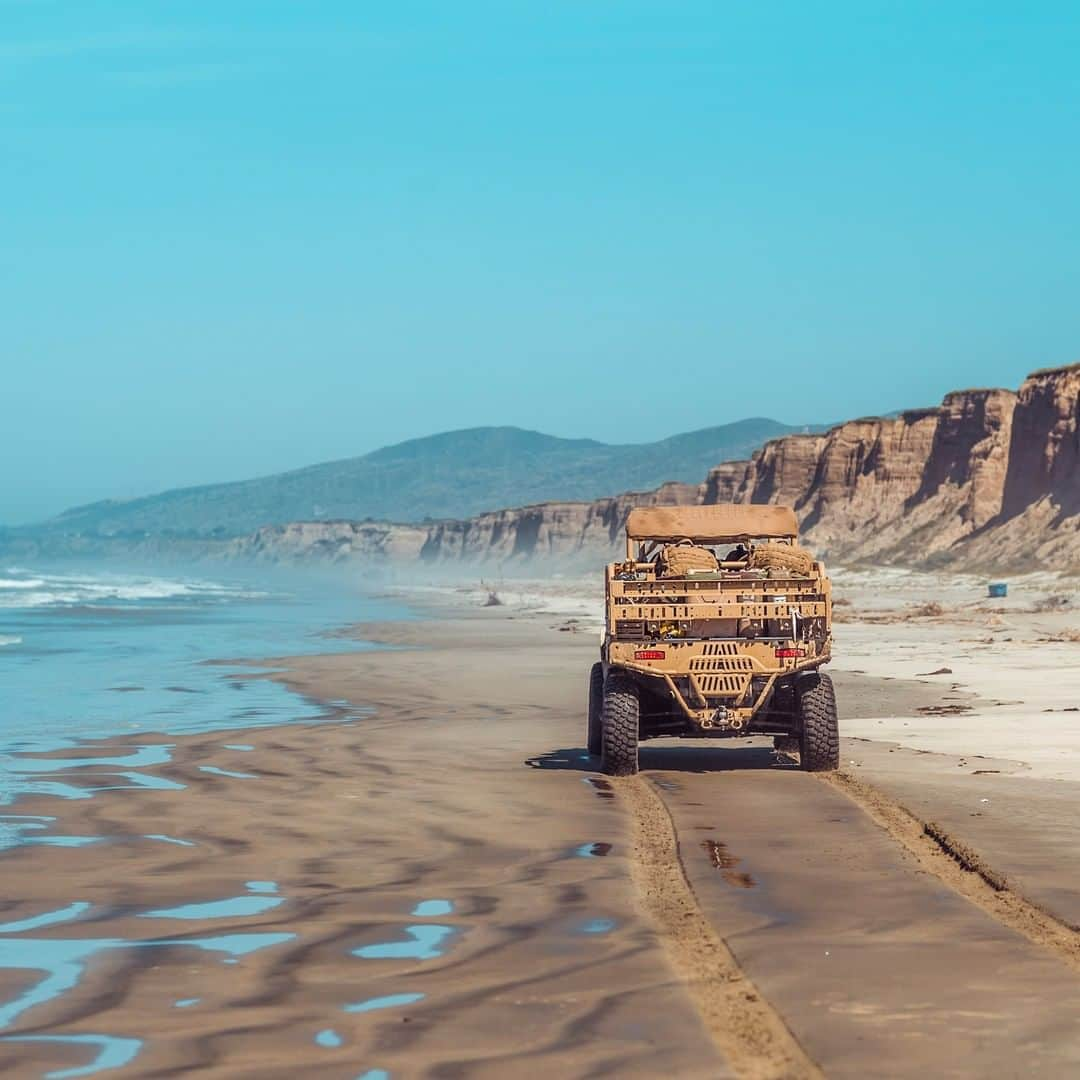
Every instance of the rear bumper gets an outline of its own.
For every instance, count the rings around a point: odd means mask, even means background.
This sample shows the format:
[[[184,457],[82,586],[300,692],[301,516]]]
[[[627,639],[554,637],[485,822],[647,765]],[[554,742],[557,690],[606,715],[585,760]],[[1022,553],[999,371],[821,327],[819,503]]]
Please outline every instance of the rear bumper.
[[[778,682],[795,678],[804,672],[810,672],[829,662],[831,655],[828,648],[810,653],[813,646],[802,643],[754,640],[748,641],[724,639],[703,641],[609,642],[606,653],[609,666],[661,683],[690,723],[707,731],[745,731],[757,713],[770,698]],[[776,657],[777,648],[806,650],[805,656]],[[634,654],[643,652],[655,654],[648,659],[638,659]]]

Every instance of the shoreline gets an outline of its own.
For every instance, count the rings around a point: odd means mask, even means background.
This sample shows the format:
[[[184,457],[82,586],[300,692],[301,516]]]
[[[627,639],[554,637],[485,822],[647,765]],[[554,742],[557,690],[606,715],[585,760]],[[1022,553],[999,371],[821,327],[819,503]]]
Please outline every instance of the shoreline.
[[[500,1076],[508,1058],[554,1063],[555,1070],[591,1071],[617,1059],[626,1075],[650,1075],[673,1055],[665,1040],[674,1032],[684,1048],[673,1056],[686,1076],[710,1076],[715,1056],[692,1011],[672,1007],[645,1021],[645,1001],[667,985],[662,959],[624,889],[626,846],[615,806],[581,783],[572,787],[574,816],[545,823],[547,773],[524,764],[531,753],[555,749],[522,737],[507,770],[503,748],[491,749],[487,725],[510,707],[496,705],[477,721],[468,703],[451,707],[470,759],[448,772],[441,751],[414,747],[411,728],[440,724],[390,700],[396,689],[353,697],[379,701],[379,713],[358,723],[276,727],[160,741],[173,745],[171,760],[155,769],[164,785],[106,792],[73,810],[41,798],[23,800],[17,812],[78,816],[82,830],[111,837],[107,861],[98,846],[13,850],[5,854],[11,901],[0,907],[0,923],[19,927],[79,903],[90,906],[79,918],[33,932],[36,947],[91,956],[73,987],[16,1015],[0,1037],[0,1068],[84,1064],[88,1050],[67,1042],[7,1042],[7,1035],[50,1032],[58,1037],[154,1031],[137,1058],[139,1069],[169,1068],[181,1062],[269,1075],[348,1068],[426,1069],[471,1054],[470,1074]],[[421,653],[405,649],[335,655],[342,668],[365,669],[382,685],[392,656],[410,665]],[[0,1003],[26,1000],[26,973],[0,933]],[[630,1020],[652,1031],[651,1044],[644,1039],[628,1056],[613,1033]],[[275,909],[251,916],[260,899],[246,883],[274,885]],[[296,687],[313,698],[334,700],[339,691]],[[468,1048],[456,1033],[463,1017],[472,1017]],[[576,1032],[575,1025],[595,1012],[599,1028]],[[186,908],[200,918],[149,917]],[[99,768],[78,769],[82,780],[99,781]],[[213,951],[218,940],[252,951]],[[416,793],[408,780],[423,776],[425,791]],[[139,963],[139,941],[154,965]],[[225,774],[201,772],[209,760]],[[224,743],[252,748],[225,753]]]
[[[0,924],[34,928],[0,936],[0,1011],[7,1007],[9,1027],[0,1032],[0,1067],[85,1065],[90,1051],[74,1042],[7,1042],[19,1034],[142,1038],[131,1074],[188,1063],[241,1076],[384,1069],[396,1075],[506,1076],[508,1068],[543,1068],[568,1077],[615,1069],[620,1075],[716,1077],[744,1051],[717,1038],[717,1018],[695,1008],[686,960],[701,951],[701,940],[648,904],[630,789],[600,780],[582,749],[584,681],[596,642],[591,633],[560,632],[554,613],[459,607],[428,618],[346,628],[389,647],[250,662],[259,673],[323,704],[363,703],[363,719],[100,742],[94,750],[112,762],[65,771],[64,779],[109,785],[134,771],[117,751],[133,745],[168,745],[169,760],[146,765],[144,782],[68,803],[42,795],[20,803],[15,813],[55,815],[57,830],[108,837],[88,846],[15,848],[4,853],[10,900],[0,906]],[[867,887],[858,861],[827,854],[771,867],[769,835],[755,832],[759,822],[796,830],[817,817],[854,830],[862,814],[844,795],[786,765],[763,739],[645,745],[641,779],[667,807],[700,917],[729,943],[735,979],[751,979],[814,1060],[864,1071],[889,1038],[912,1038],[911,1020],[884,1029],[841,1009],[826,1022],[812,1006],[813,964],[803,986],[765,960],[774,950],[749,929],[779,918],[794,934],[821,916],[801,910],[823,873],[830,890]],[[885,741],[845,737],[842,768],[970,846],[1035,902],[1067,921],[1080,922],[1080,834],[1066,809],[1077,792],[1069,781],[1042,780],[1015,762],[927,753]],[[902,937],[922,927],[920,909],[947,902],[933,891],[884,917],[872,908],[912,889],[886,835],[858,824],[856,851],[874,851],[874,873],[895,884],[874,901],[856,932],[862,950],[889,955]],[[838,672],[847,723],[872,723],[940,704],[945,688],[931,682]],[[1006,948],[963,909],[954,913],[956,940],[929,968],[946,985],[977,940]],[[45,982],[74,963],[74,984],[11,1016],[11,1007],[43,985],[25,950],[58,957]],[[704,856],[703,834],[739,855],[739,873],[758,887],[731,891]],[[892,990],[861,966],[859,997],[885,1008]],[[734,1005],[721,1024],[759,1031]],[[854,967],[828,994],[855,994]],[[808,887],[793,894],[782,881],[810,872]],[[734,812],[698,808],[735,798]]]

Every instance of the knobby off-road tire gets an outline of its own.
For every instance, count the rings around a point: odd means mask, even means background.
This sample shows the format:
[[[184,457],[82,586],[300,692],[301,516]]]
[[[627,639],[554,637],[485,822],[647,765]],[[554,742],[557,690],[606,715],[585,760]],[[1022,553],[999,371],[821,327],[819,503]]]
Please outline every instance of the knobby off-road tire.
[[[638,750],[640,706],[638,689],[635,683],[625,676],[612,672],[607,678],[604,688],[602,715],[602,742],[601,767],[605,774],[615,776],[628,776],[638,773]]]
[[[589,679],[588,702],[587,741],[587,750],[590,755],[596,757],[602,756],[602,714],[604,694],[604,682],[603,665],[598,662],[592,666]]]
[[[801,721],[800,742],[800,763],[803,771],[814,772],[834,771],[839,766],[839,737],[837,709],[834,688],[829,676],[823,674],[800,681],[796,690]]]

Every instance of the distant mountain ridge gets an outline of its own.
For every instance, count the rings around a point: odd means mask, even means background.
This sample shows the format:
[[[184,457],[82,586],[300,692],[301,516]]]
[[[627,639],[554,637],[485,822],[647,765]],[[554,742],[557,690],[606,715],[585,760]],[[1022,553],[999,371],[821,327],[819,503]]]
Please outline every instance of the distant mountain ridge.
[[[256,479],[178,489],[129,500],[108,500],[74,508],[44,523],[4,531],[9,538],[80,538],[221,540],[296,520],[386,520],[410,523],[431,519],[466,518],[502,507],[556,500],[591,500],[615,491],[654,489],[666,481],[697,483],[716,463],[746,457],[769,440],[798,431],[822,431],[822,427],[797,428],[766,418],[750,418],[645,444],[612,445],[589,439],[565,439],[513,427],[485,427],[453,431],[407,441],[354,458],[325,463]]]
[[[1018,389],[969,389],[948,393],[939,407],[906,410],[891,417],[866,417],[837,424],[825,432],[790,434],[769,441],[747,460],[717,463],[700,484],[668,483],[654,490],[633,490],[586,502],[547,502],[424,524],[346,521],[324,522],[299,521],[265,529],[229,544],[234,556],[275,561],[363,561],[367,564],[491,566],[501,573],[540,559],[560,568],[594,569],[620,551],[627,517],[638,506],[777,504],[793,506],[800,520],[801,541],[821,558],[846,565],[945,566],[984,574],[1046,570],[1080,574],[1080,363],[1033,372]]]

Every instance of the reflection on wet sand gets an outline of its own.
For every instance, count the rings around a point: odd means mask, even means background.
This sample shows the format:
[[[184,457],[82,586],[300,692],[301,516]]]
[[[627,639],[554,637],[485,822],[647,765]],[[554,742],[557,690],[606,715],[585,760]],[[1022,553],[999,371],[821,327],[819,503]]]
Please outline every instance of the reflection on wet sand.
[[[443,899],[432,899],[419,902],[411,913],[415,917],[440,917],[452,914],[454,905],[451,901]]]
[[[369,723],[266,728],[225,746],[216,732],[129,748],[100,745],[91,754],[107,763],[66,769],[69,759],[37,753],[58,775],[35,771],[30,779],[63,782],[84,794],[68,805],[25,794],[19,810],[30,816],[10,823],[108,839],[96,846],[66,850],[15,846],[5,854],[5,877],[20,902],[0,909],[10,933],[0,935],[0,1070],[98,1069],[104,1039],[135,1040],[133,1070],[163,1074],[176,1069],[291,1076],[332,1066],[336,1074],[372,1080],[445,1068],[483,1078],[508,1076],[508,1060],[563,1076],[571,1060],[576,1071],[602,1071],[617,1062],[622,1075],[639,1076],[658,1063],[685,1074],[714,1063],[711,1045],[669,981],[661,949],[634,913],[621,815],[612,790],[521,763],[555,745],[534,723],[509,723],[497,690],[513,701],[530,691],[509,681],[486,689],[483,709],[457,688],[436,706],[411,701],[419,670],[443,678],[460,669],[459,657],[399,652],[363,667],[351,656],[348,669],[373,681],[348,687],[348,697],[378,706]],[[543,666],[530,649],[515,666],[515,678],[538,679]],[[8,1043],[5,1036],[82,1037],[82,1043]],[[144,782],[117,787],[118,770],[138,775],[131,753],[142,754]],[[570,717],[578,702],[569,696],[558,715]],[[258,781],[228,776],[240,768]]]
[[[226,954],[226,962],[293,939],[294,933],[236,933],[200,938],[158,938],[140,941],[103,938],[89,939],[25,938],[0,937],[0,968],[45,971],[46,977],[9,1003],[0,1006],[0,1028],[9,1026],[27,1009],[51,1000],[76,987],[90,958],[103,951],[136,948],[184,947]],[[0,929],[0,933],[18,932],[22,928],[38,929],[89,912],[89,905],[77,905],[8,925],[8,930]],[[70,914],[77,907],[78,914]]]
[[[161,909],[140,913],[139,918],[158,918],[192,920],[247,917],[262,914],[284,903],[284,898],[255,895],[245,895],[221,900],[187,904],[167,909]],[[248,883],[249,892],[257,892],[274,891],[258,888],[252,888],[252,885],[260,886],[274,883],[263,883]]]
[[[199,766],[200,771],[211,774],[229,778],[240,779],[258,779],[257,775],[233,770],[227,770],[219,767],[208,765]]]
[[[80,1035],[22,1035],[2,1037],[3,1041],[11,1043],[48,1043],[80,1045],[84,1044],[101,1049],[89,1066],[51,1071],[45,1074],[46,1080],[61,1080],[89,1075],[111,1069],[121,1068],[134,1060],[143,1045],[143,1040],[135,1038],[125,1038],[113,1036],[84,1034]]]
[[[90,909],[91,905],[87,902],[74,902],[66,907],[21,920],[0,925],[0,934],[21,933],[42,928],[75,919]]]
[[[426,995],[422,993],[403,993],[383,996],[344,1006],[344,1011],[351,1013],[363,1013],[398,1007],[416,1003],[424,999]]]

